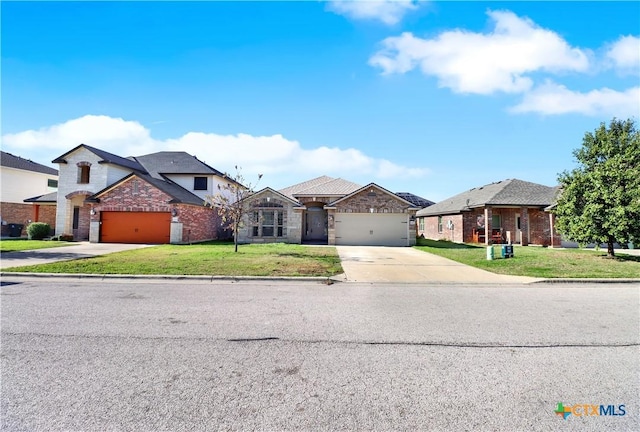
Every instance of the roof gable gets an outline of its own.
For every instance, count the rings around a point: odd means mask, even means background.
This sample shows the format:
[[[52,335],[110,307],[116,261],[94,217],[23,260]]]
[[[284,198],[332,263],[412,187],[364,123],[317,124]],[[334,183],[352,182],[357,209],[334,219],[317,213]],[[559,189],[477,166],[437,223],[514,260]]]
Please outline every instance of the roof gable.
[[[100,197],[110,191],[114,190],[133,178],[136,177],[148,183],[152,186],[168,195],[171,199],[168,203],[178,203],[198,205],[204,205],[204,200],[200,197],[194,194],[171,181],[155,178],[147,174],[137,173],[132,173],[125,177],[87,198],[85,201],[90,202],[99,202]]]
[[[414,206],[411,202],[380,186],[374,183],[371,183],[354,191],[334,201],[327,206],[329,207],[333,207],[337,204],[347,200],[360,193],[369,189],[373,190],[374,188],[382,192],[391,196],[400,202],[404,204],[409,208],[419,208]]]
[[[35,162],[3,151],[0,151],[0,166],[22,170],[57,176],[58,174],[58,170]]]
[[[72,153],[82,148],[83,148],[93,153],[102,159],[99,163],[105,163],[117,165],[132,170],[142,172],[146,172],[144,167],[134,160],[128,159],[85,144],[81,144],[53,160],[52,163],[59,163],[66,164],[67,162],[65,158]]]
[[[245,200],[254,199],[265,193],[270,192],[275,195],[289,202],[295,206],[299,206],[301,205],[298,201],[294,199],[289,196],[285,195],[280,192],[273,189],[269,187],[266,187],[246,197],[245,196]]]

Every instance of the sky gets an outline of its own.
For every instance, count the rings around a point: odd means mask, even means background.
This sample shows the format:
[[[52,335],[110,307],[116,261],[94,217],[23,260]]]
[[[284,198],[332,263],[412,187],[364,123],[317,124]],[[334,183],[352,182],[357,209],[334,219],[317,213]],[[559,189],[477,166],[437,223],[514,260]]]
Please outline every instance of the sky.
[[[342,178],[364,185],[373,182],[394,192],[412,192],[434,202],[491,182],[514,178],[554,186],[559,172],[576,167],[572,152],[581,146],[584,134],[615,118],[640,120],[640,2],[475,2],[381,1],[195,2],[1,2],[1,150],[50,166],[54,158],[83,143],[126,157],[162,151],[186,151],[222,172],[234,173],[237,165],[249,184],[263,174],[260,185],[278,189],[322,175]]]

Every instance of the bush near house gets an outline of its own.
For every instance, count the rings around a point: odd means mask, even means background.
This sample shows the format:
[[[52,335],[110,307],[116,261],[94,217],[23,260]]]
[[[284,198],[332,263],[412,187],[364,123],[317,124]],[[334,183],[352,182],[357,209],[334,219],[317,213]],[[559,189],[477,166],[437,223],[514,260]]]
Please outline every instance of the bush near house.
[[[49,224],[41,222],[33,222],[27,226],[27,232],[29,239],[34,240],[41,240],[49,236],[51,232],[51,228]]]

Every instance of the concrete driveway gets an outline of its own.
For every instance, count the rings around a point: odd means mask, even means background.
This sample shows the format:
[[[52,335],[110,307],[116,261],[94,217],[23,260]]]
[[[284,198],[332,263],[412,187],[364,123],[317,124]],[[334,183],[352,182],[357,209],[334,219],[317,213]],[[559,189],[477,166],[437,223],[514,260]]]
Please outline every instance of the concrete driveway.
[[[0,256],[0,269],[22,266],[43,264],[91,257],[117,252],[148,247],[156,245],[140,244],[123,244],[101,243],[77,242],[67,246],[53,248],[3,253]]]
[[[341,259],[347,282],[385,282],[418,283],[430,282],[441,283],[525,283],[532,282],[538,279],[529,277],[500,275],[472,267],[444,258],[408,247],[345,246],[336,246],[337,250]]]

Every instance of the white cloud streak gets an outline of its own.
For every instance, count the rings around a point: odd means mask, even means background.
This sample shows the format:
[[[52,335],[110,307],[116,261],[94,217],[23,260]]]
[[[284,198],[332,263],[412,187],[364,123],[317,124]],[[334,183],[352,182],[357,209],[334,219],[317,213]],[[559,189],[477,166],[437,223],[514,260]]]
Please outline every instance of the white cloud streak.
[[[298,174],[304,177],[327,174],[340,176],[363,175],[381,179],[400,178],[419,178],[429,174],[427,169],[402,166],[385,159],[374,158],[355,148],[321,147],[306,149],[297,141],[287,139],[281,135],[255,136],[247,134],[221,135],[213,133],[189,132],[178,138],[163,140],[154,139],[147,128],[138,122],[105,116],[88,115],[62,123],[36,130],[30,130],[2,136],[2,147],[24,157],[30,154],[45,152],[51,154],[50,160],[82,143],[122,156],[136,156],[161,151],[186,151],[221,171],[230,170],[236,165],[241,166],[246,174]]]
[[[397,24],[409,12],[418,9],[418,2],[413,0],[377,0],[373,1],[345,0],[340,1],[332,1],[328,2],[327,9],[338,14],[343,15],[356,20],[377,20],[389,25]]]
[[[636,73],[640,70],[640,38],[628,35],[630,36],[621,36],[617,41],[610,45],[606,53],[606,57],[614,67],[621,72]]]
[[[369,61],[370,65],[382,69],[383,74],[402,74],[418,68],[426,75],[436,77],[441,87],[449,88],[456,93],[491,94],[496,92],[523,93],[533,87],[533,81],[526,75],[538,71],[558,73],[568,71],[584,72],[590,67],[587,53],[571,46],[555,32],[540,27],[527,18],[522,18],[509,11],[489,11],[488,15],[495,25],[491,33],[475,33],[462,30],[446,31],[431,39],[423,39],[408,32],[396,37],[390,37],[382,41],[383,48],[372,56]]]
[[[525,94],[521,103],[511,108],[513,113],[537,113],[545,115],[555,115],[575,113],[591,116],[639,117],[640,113],[640,87],[633,87],[621,92],[607,88],[592,90],[585,93],[573,91],[562,85],[547,81],[546,83]]]

